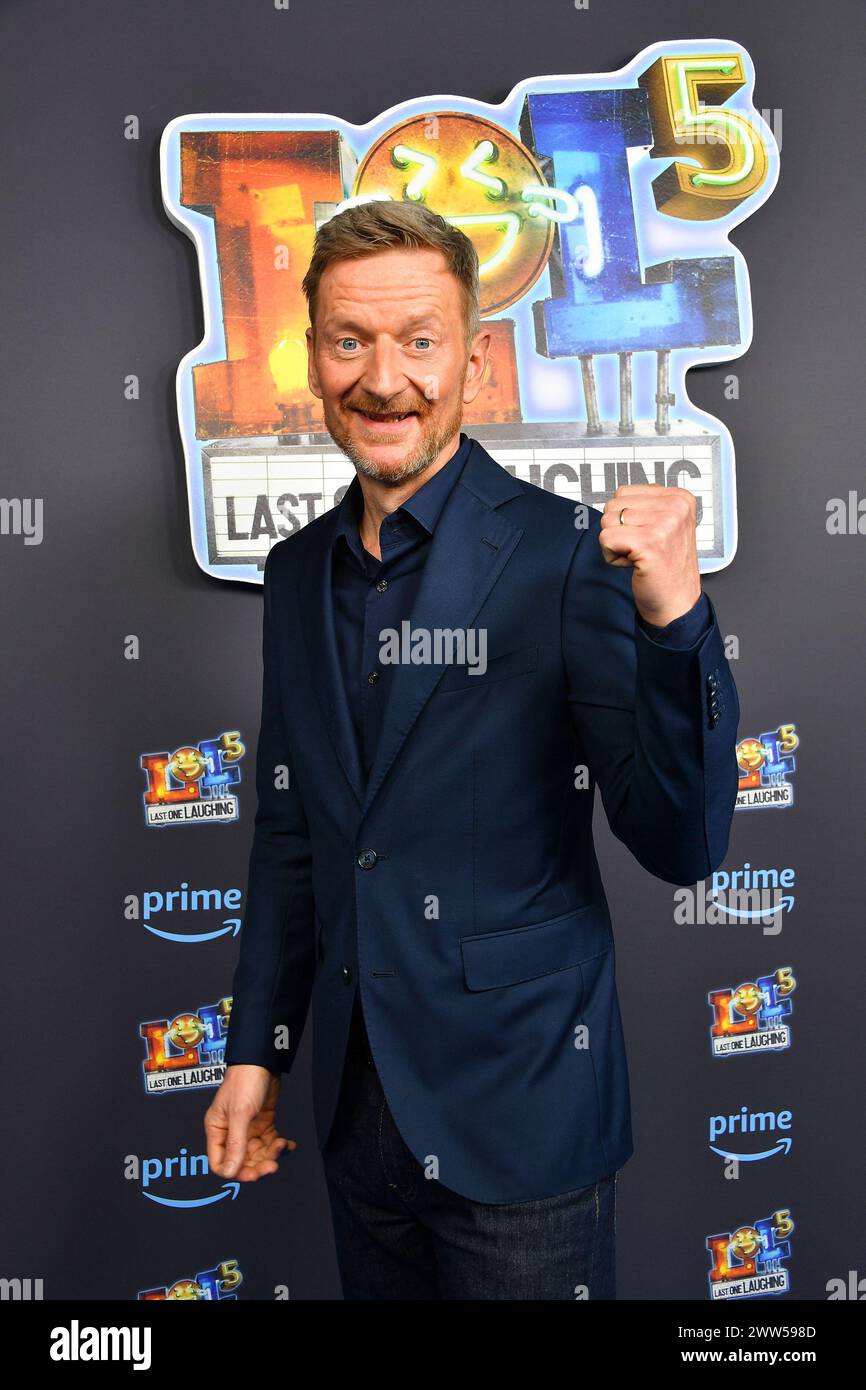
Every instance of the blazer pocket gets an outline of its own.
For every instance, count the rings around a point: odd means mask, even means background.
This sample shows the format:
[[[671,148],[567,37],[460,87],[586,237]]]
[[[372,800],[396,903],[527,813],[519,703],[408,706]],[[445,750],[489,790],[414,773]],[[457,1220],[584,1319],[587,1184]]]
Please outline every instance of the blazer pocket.
[[[464,664],[457,664],[446,667],[444,674],[435,687],[435,693],[477,687],[498,680],[527,673],[537,669],[538,661],[538,645],[531,645],[502,654],[487,660],[485,671],[475,673],[472,668]]]
[[[472,991],[483,991],[537,978],[556,972],[573,968],[611,948],[613,941],[604,913],[596,904],[590,904],[542,922],[508,930],[477,934],[460,938],[466,988]]]

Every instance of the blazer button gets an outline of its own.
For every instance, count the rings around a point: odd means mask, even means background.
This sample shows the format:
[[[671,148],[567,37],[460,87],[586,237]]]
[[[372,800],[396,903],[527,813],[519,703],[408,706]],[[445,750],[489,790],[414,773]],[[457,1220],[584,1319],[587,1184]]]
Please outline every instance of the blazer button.
[[[353,972],[350,965],[344,965],[342,968],[342,975],[345,985],[351,985],[353,978]]]
[[[365,870],[370,869],[375,866],[379,856],[375,850],[369,849],[360,852],[357,857],[357,862],[358,866]]]

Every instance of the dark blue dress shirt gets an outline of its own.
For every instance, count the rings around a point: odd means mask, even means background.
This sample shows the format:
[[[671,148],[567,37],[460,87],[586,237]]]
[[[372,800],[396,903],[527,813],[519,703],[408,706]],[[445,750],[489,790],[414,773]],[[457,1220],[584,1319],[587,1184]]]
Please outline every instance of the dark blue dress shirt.
[[[379,535],[381,561],[363,548],[358,527],[363,510],[363,495],[356,475],[345,494],[342,519],[334,538],[332,579],[336,636],[342,672],[365,776],[369,775],[376,754],[384,710],[394,668],[390,663],[380,664],[381,631],[385,628],[400,630],[401,621],[410,620],[438,518],[467,458],[472,440],[461,432],[459,446],[447,463],[381,523]]]

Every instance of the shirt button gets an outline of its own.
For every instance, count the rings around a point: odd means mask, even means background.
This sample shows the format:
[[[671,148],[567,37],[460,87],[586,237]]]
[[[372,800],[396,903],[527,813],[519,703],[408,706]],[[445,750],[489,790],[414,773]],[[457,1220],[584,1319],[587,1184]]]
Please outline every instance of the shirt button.
[[[385,592],[388,588],[388,581],[384,579],[380,579],[376,585],[377,591],[381,593]]]
[[[375,850],[369,849],[360,852],[357,857],[357,864],[363,869],[371,869],[377,861],[379,856]]]
[[[375,670],[368,674],[367,679],[368,684],[375,685],[378,681],[380,677],[380,673]]]
[[[352,969],[350,965],[344,965],[342,968],[342,976],[344,980],[344,983],[348,985],[352,983],[353,975]]]

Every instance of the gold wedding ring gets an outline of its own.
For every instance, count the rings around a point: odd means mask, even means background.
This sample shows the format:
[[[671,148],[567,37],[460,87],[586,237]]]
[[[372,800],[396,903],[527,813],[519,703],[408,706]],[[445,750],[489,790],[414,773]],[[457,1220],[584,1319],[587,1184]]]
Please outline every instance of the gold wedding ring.
[[[623,520],[623,516],[626,509],[624,506],[620,511],[619,520],[620,524],[625,524]]]

